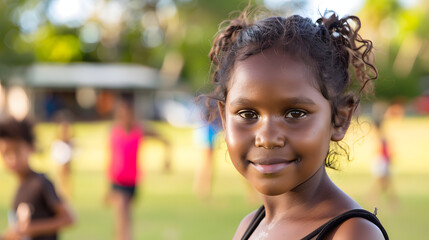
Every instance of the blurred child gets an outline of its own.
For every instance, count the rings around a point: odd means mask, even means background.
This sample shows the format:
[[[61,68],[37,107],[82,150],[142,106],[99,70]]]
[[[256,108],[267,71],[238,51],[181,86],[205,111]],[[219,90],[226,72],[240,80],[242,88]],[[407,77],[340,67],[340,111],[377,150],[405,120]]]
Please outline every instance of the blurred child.
[[[131,228],[131,215],[130,210],[132,201],[135,195],[141,175],[137,159],[139,147],[145,136],[151,136],[159,138],[162,142],[167,143],[165,140],[155,133],[144,129],[138,122],[135,117],[134,108],[134,100],[132,94],[121,94],[116,105],[114,115],[114,123],[110,133],[110,162],[108,168],[108,177],[111,184],[111,188],[106,199],[113,205],[115,216],[115,240],[127,240],[132,239]]]
[[[380,197],[383,195],[385,195],[389,204],[392,204],[392,207],[397,207],[399,203],[394,190],[391,173],[392,157],[391,145],[386,137],[385,130],[383,126],[383,121],[375,121],[374,124],[379,146],[378,145],[378,150],[373,166],[373,173],[376,178],[376,182],[374,186],[375,195],[371,190],[370,195],[371,197],[375,197],[377,198],[376,202],[378,202]]]
[[[381,122],[378,121],[373,124],[376,128],[376,132],[379,143],[379,149],[373,169],[374,175],[379,179],[380,187],[381,192],[385,192],[388,189],[390,180],[390,171],[391,173],[390,166],[392,161],[390,148],[387,140],[384,133],[384,129],[382,129]]]
[[[57,239],[58,232],[63,228],[72,224],[74,220],[71,210],[64,201],[59,198],[52,183],[42,174],[37,173],[31,169],[29,162],[29,158],[34,149],[34,138],[32,126],[27,120],[18,121],[10,117],[2,117],[0,120],[0,153],[5,164],[5,166],[15,174],[19,182],[19,186],[13,201],[13,210],[9,217],[9,228],[0,238],[5,240],[12,239],[53,240]]]
[[[63,110],[57,114],[58,124],[58,132],[56,140],[52,143],[51,148],[51,156],[54,161],[58,166],[58,174],[60,190],[64,196],[70,199],[72,194],[71,173],[71,162],[73,155],[73,141],[72,143],[73,134],[71,122],[71,114],[67,111]]]
[[[211,196],[213,176],[214,166],[214,146],[217,133],[220,130],[216,128],[215,123],[208,123],[203,126],[196,128],[194,134],[195,140],[198,146],[202,149],[203,155],[201,166],[197,169],[194,182],[194,190],[198,197],[204,200],[208,200]]]

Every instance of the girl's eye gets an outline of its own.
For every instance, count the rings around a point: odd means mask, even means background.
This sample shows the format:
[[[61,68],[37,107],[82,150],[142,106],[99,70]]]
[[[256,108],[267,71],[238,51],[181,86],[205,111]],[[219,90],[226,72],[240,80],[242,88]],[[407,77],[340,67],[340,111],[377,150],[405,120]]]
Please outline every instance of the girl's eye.
[[[299,110],[292,110],[288,112],[285,117],[287,118],[298,119],[302,118],[306,116],[306,112]]]
[[[258,117],[257,113],[253,112],[255,111],[244,110],[243,111],[239,111],[237,114],[241,117],[245,119],[257,119]]]

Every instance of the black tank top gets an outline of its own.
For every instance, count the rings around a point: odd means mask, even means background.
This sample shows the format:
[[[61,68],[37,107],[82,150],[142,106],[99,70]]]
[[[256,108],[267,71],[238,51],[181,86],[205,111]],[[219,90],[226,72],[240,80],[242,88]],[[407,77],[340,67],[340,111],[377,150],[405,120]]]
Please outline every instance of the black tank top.
[[[310,240],[317,236],[316,240],[322,240],[333,230],[348,219],[358,217],[366,219],[371,222],[375,224],[381,231],[385,239],[385,240],[389,240],[387,233],[376,216],[372,213],[362,209],[354,209],[343,213],[335,217],[324,224],[300,240]],[[263,204],[257,211],[249,226],[241,239],[242,240],[248,240],[259,224],[265,216],[265,209]]]

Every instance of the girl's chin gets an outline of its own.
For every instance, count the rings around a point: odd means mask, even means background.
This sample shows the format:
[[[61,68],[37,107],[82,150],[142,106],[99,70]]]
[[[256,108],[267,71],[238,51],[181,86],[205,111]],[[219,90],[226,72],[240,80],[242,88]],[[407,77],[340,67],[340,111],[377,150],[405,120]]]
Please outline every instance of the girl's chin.
[[[288,191],[282,191],[270,189],[263,189],[259,190],[256,190],[261,194],[267,196],[278,196],[283,194],[287,192]]]
[[[258,184],[256,185],[251,182],[252,185],[260,194],[268,196],[277,196],[286,193],[290,191],[290,189],[287,189],[285,185],[279,186],[273,186],[272,184],[268,184],[262,185]]]

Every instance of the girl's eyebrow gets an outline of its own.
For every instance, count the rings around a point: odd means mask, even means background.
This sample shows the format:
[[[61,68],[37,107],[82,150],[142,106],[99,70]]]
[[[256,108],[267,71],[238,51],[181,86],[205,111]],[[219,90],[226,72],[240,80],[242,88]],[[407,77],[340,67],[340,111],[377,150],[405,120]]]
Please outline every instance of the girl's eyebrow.
[[[316,103],[311,99],[307,97],[293,97],[286,100],[289,101],[293,104],[298,105],[316,105]]]
[[[246,98],[236,98],[238,99],[233,99],[235,100],[231,101],[230,105],[242,106],[243,105],[251,105],[253,102],[250,100]]]
[[[293,105],[316,105],[316,104],[313,100],[309,98],[304,96],[299,96],[301,97],[292,97],[283,99],[283,102]],[[257,102],[247,98],[238,98],[231,101],[230,105],[236,106],[251,105],[257,104]]]

